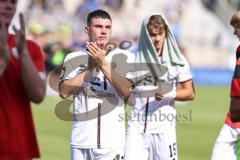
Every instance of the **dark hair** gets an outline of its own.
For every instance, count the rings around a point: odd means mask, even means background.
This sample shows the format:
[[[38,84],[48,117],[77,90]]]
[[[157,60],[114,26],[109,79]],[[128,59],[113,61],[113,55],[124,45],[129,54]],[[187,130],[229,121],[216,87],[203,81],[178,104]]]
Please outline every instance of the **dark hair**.
[[[89,13],[87,17],[87,26],[90,26],[91,24],[92,17],[93,18],[97,18],[108,19],[112,21],[110,16],[106,11],[99,9],[97,10],[96,10],[92,12]]]

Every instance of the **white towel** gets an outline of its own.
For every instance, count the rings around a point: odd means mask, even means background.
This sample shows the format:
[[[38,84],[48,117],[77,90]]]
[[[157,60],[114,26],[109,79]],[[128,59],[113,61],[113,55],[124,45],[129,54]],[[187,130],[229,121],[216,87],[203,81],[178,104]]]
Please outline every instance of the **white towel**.
[[[164,19],[168,29],[167,30],[166,37],[164,43],[162,56],[162,60],[166,65],[169,75],[170,78],[174,78],[177,76],[179,68],[183,67],[185,65],[184,61],[182,57],[183,56],[179,49],[179,48],[173,35],[169,27],[168,22],[164,16],[162,14],[158,13],[152,13],[144,18],[139,39],[139,50],[136,55],[136,58],[135,63],[149,63],[156,64],[154,67],[152,65],[148,65],[148,67],[152,74],[159,78],[159,80],[162,75],[160,72],[161,70],[164,71],[163,67],[165,67],[163,65],[159,64],[158,58],[156,53],[157,53],[153,43],[152,42],[147,28],[147,24],[149,19],[152,15],[159,15]]]

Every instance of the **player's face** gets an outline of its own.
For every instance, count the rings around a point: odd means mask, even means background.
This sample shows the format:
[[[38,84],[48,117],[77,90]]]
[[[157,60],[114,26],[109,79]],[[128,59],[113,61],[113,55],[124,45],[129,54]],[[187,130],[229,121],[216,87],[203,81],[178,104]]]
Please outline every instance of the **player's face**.
[[[110,19],[94,18],[92,18],[90,26],[86,27],[86,32],[88,33],[89,37],[89,41],[95,42],[102,48],[106,47],[110,40],[112,29],[112,23]]]
[[[234,36],[235,34],[240,41],[240,25],[238,24],[234,26]]]
[[[10,24],[14,15],[16,10],[17,0],[0,0],[0,24],[2,25],[6,25],[7,28]]]
[[[151,28],[153,29],[149,30],[149,34],[153,44],[154,44],[154,46],[159,56],[160,55],[161,55],[162,50],[165,38],[165,30],[164,28],[158,29],[160,28]]]

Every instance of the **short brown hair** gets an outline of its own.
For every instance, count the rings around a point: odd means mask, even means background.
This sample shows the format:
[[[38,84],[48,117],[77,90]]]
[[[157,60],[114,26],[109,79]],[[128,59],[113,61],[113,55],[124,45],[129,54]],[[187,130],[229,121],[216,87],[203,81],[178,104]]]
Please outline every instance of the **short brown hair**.
[[[240,25],[240,10],[238,10],[232,17],[230,23],[230,25],[234,27],[236,25]]]
[[[154,29],[158,28],[159,32],[161,29],[165,29],[165,31],[167,30],[167,26],[164,19],[159,15],[152,15],[149,19],[148,24],[147,22],[147,27],[148,31],[150,31]]]

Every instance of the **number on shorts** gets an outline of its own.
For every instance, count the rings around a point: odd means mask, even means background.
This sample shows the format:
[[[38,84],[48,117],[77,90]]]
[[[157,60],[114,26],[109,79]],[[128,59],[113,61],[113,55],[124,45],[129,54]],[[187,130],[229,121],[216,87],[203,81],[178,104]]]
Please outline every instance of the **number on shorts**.
[[[176,156],[176,143],[171,144],[173,145],[169,145],[170,155],[171,158],[175,156]]]
[[[119,155],[121,154],[117,154],[115,158],[112,160],[123,160],[125,158],[122,156]]]

